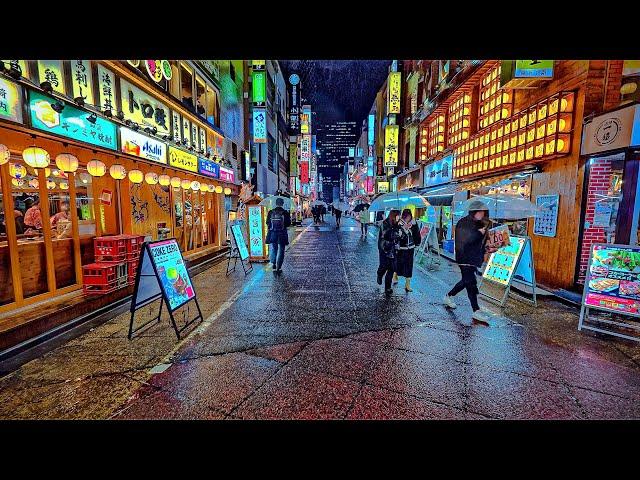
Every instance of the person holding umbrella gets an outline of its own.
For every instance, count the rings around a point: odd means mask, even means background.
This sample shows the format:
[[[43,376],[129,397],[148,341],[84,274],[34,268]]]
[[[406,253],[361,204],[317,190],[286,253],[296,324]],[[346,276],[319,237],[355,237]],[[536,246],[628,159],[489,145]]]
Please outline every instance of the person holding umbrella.
[[[274,273],[281,273],[284,258],[285,248],[289,243],[287,228],[291,225],[290,213],[283,208],[284,202],[284,198],[275,198],[276,207],[268,212],[267,219],[268,232],[266,238],[266,243],[271,245],[271,252],[270,259],[273,266]]]
[[[396,274],[394,274],[395,283],[397,283],[397,276],[405,277],[405,289],[408,293],[412,291],[410,284],[412,276],[414,253],[415,246],[420,245],[421,239],[419,227],[413,218],[413,215],[410,209],[404,209],[399,223],[400,231],[399,247],[398,254]]]
[[[477,269],[481,267],[485,258],[486,225],[483,221],[488,213],[489,209],[485,203],[479,200],[472,200],[468,206],[468,215],[459,220],[455,228],[455,257],[460,269],[462,278],[445,296],[443,300],[444,305],[452,309],[458,307],[452,298],[466,288],[473,312],[473,319],[483,322],[488,323],[488,316],[479,306],[477,297],[478,291],[476,277]]]
[[[398,243],[400,236],[398,224],[398,218],[401,212],[395,209],[390,211],[389,215],[382,223],[379,233],[378,239],[379,261],[379,266],[377,272],[377,281],[378,285],[382,285],[382,280],[384,276],[385,288],[385,294],[390,295],[393,291],[391,287],[392,283],[392,278],[397,266],[397,259]]]
[[[336,220],[336,228],[339,228],[340,226],[340,222],[342,214],[342,210],[338,209],[334,204],[333,212],[335,216]]]

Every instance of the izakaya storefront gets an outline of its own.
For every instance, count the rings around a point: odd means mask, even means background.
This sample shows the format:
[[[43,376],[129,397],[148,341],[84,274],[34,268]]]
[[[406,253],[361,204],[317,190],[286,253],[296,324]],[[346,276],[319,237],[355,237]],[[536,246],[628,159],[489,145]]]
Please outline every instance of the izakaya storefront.
[[[54,303],[63,295],[75,292],[81,296],[83,266],[94,262],[94,237],[124,234],[139,235],[151,240],[176,237],[187,261],[225,247],[224,197],[235,192],[233,172],[208,159],[123,126],[52,96],[1,77],[1,89],[9,96],[0,115],[0,335],[19,326],[20,320],[12,311],[41,302]],[[30,335],[41,332],[36,327]]]

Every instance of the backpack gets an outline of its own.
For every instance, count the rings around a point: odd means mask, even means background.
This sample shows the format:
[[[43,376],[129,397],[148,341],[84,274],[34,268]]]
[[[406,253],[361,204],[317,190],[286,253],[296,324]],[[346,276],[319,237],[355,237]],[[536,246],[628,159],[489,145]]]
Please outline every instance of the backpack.
[[[279,232],[285,230],[285,220],[283,212],[277,210],[273,210],[271,216],[271,224],[270,226],[271,230]]]

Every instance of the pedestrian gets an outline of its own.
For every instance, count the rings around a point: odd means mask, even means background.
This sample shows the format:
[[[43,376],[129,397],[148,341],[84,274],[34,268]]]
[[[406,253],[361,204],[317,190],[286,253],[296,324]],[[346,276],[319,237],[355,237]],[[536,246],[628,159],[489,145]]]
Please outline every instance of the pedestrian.
[[[443,300],[444,305],[450,308],[456,308],[453,297],[466,288],[473,312],[473,319],[487,323],[488,319],[487,313],[480,309],[477,298],[478,292],[476,277],[477,269],[483,265],[485,253],[486,227],[483,223],[483,219],[488,215],[488,208],[481,200],[470,201],[468,215],[459,220],[455,228],[455,256],[461,272],[461,279],[445,296]]]
[[[321,222],[324,223],[324,216],[327,212],[327,210],[325,206],[323,205],[321,205],[320,216]]]
[[[291,225],[290,213],[283,208],[284,202],[283,198],[276,198],[276,207],[268,212],[267,219],[268,232],[266,239],[266,243],[271,245],[271,251],[270,260],[272,264],[274,274],[282,272],[282,266],[284,258],[285,248],[289,243],[287,228]]]
[[[400,231],[399,248],[398,253],[397,268],[395,276],[395,283],[397,283],[397,277],[401,276],[405,278],[405,289],[408,293],[412,291],[410,284],[412,276],[414,255],[414,250],[416,245],[420,245],[421,238],[419,228],[410,209],[404,209],[399,223]]]
[[[339,209],[335,207],[333,209],[334,214],[336,218],[336,228],[339,228],[340,226],[340,222],[342,214],[342,211]]]
[[[359,213],[359,217],[361,228],[361,236],[366,237],[368,233],[369,215],[368,207],[364,206],[360,211]]]
[[[400,210],[391,210],[388,216],[382,223],[379,233],[378,239],[379,261],[379,266],[377,272],[377,281],[378,285],[382,285],[382,280],[384,276],[385,288],[385,293],[388,295],[392,293],[392,278],[397,266],[397,254],[399,235],[398,218],[400,214]]]

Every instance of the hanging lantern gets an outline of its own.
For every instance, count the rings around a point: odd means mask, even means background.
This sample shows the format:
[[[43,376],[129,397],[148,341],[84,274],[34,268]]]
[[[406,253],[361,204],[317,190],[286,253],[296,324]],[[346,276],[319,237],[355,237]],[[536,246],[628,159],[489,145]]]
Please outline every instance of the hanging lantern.
[[[179,188],[181,184],[181,179],[178,177],[172,177],[170,181],[171,186],[175,188]]]
[[[213,184],[209,184],[208,183],[207,188],[210,193],[213,193],[215,190],[215,186]]]
[[[183,179],[181,182],[180,186],[184,189],[186,190],[190,188],[191,186],[191,182],[187,179]]]
[[[200,187],[200,191],[203,192],[207,192],[208,190],[208,186],[205,184],[201,184]]]
[[[54,177],[59,177],[60,175],[60,174],[59,170],[55,169],[53,169],[52,173]]]
[[[165,174],[163,174],[158,177],[158,183],[162,186],[166,186],[170,185],[171,181],[171,177]]]
[[[72,173],[76,171],[79,163],[77,157],[71,154],[67,153],[62,153],[56,156],[55,162],[58,168],[63,172]]]
[[[215,192],[219,194],[223,193],[223,187],[221,186],[216,186],[215,188]]]
[[[192,181],[194,182],[191,182],[191,189],[194,191],[198,191],[200,188],[200,182],[196,181]]]
[[[106,167],[104,163],[99,160],[94,160],[89,161],[87,165],[87,170],[90,175],[96,177],[101,177],[105,175],[106,171]]]
[[[69,184],[66,182],[61,182],[60,185],[59,185],[62,190],[68,190],[69,188]]]
[[[56,183],[55,182],[51,180],[47,180],[47,189],[52,190],[56,187]]]
[[[144,179],[144,175],[142,171],[135,169],[130,171],[129,170],[128,176],[129,180],[133,183],[137,184],[142,183]]]
[[[159,180],[159,176],[154,172],[148,172],[144,177],[147,184],[151,185],[155,185],[157,184]]]
[[[0,165],[4,165],[5,164],[9,161],[10,155],[10,150],[4,144],[0,144]]]
[[[13,186],[18,187],[22,187],[24,184],[24,179],[12,178],[11,182]]]
[[[27,169],[23,166],[24,165],[11,163],[10,166],[10,176],[14,178],[19,179],[23,177],[27,174]]]
[[[115,164],[111,166],[109,170],[111,177],[117,180],[121,180],[125,178],[126,176],[126,170],[124,166],[119,164]]]
[[[39,181],[35,178],[34,178],[30,180],[28,184],[31,188],[38,189],[39,185]]]
[[[83,184],[88,184],[91,180],[91,176],[85,172],[81,172],[78,176]]]
[[[224,189],[224,194],[228,196],[229,195],[230,195],[232,191],[231,188],[227,187],[225,188]]]
[[[49,153],[45,150],[41,148],[37,147],[29,147],[23,151],[22,155],[25,162],[30,166],[34,168],[44,168],[48,166],[50,162],[50,157]]]

